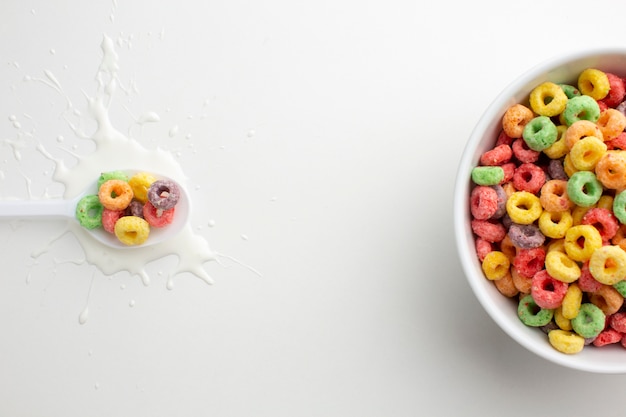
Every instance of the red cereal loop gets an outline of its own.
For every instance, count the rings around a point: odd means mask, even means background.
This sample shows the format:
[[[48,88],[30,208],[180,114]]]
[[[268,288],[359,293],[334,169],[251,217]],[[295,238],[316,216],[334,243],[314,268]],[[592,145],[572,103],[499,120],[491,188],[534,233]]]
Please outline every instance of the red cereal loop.
[[[626,312],[617,312],[609,317],[609,326],[615,330],[621,333],[626,333]]]
[[[151,226],[159,228],[169,225],[173,220],[175,211],[175,207],[167,210],[161,210],[157,209],[148,201],[144,204],[143,212],[144,218],[149,224]]]
[[[115,227],[115,223],[124,215],[125,211],[123,210],[113,210],[104,208],[102,214],[102,223],[104,230],[110,233],[114,233]]]
[[[518,274],[522,276],[522,277],[531,278],[538,272],[544,268],[544,265],[546,253],[544,247],[536,247],[538,248],[522,249],[518,250],[513,262],[513,266]]]
[[[626,132],[623,132],[620,134],[615,138],[604,142],[607,146],[607,150],[612,150],[617,149],[626,150]]]
[[[476,219],[483,220],[491,218],[498,211],[498,196],[496,190],[487,186],[476,186],[472,191],[470,197],[470,208],[472,216]]]
[[[577,283],[581,291],[590,293],[597,292],[601,288],[603,284],[596,280],[592,275],[589,269],[589,261],[585,261],[581,268],[581,274],[578,279]]]
[[[541,153],[533,150],[529,148],[524,140],[521,138],[515,140],[512,145],[512,150],[514,157],[522,163],[533,163],[537,161]]]
[[[479,237],[475,239],[475,243],[477,255],[479,260],[482,262],[487,254],[493,251],[493,246],[491,242],[486,241],[486,240]]]
[[[482,154],[480,159],[480,163],[485,166],[499,166],[505,163],[509,162],[513,154],[510,146],[506,144],[501,144],[490,150]]]
[[[592,342],[594,346],[599,347],[607,345],[621,342],[623,335],[619,332],[614,329],[609,328],[604,330],[597,336],[593,342]]]
[[[471,221],[471,226],[474,233],[480,237],[490,242],[499,242],[503,240],[506,234],[506,230],[502,224],[498,222],[494,222],[487,220],[481,220],[475,219]]]
[[[500,145],[505,144],[510,146],[512,144],[513,140],[514,139],[509,136],[502,130],[497,138],[495,146],[499,146]]]
[[[546,176],[544,171],[537,165],[530,163],[522,163],[515,171],[513,178],[513,186],[519,191],[526,191],[535,194],[537,194],[546,181]]]
[[[620,104],[623,101],[626,94],[626,90],[624,80],[615,74],[606,72],[606,75],[609,81],[610,88],[607,96],[598,102],[598,103],[602,112],[602,105],[606,105],[607,108],[613,108]]]
[[[538,306],[545,309],[555,309],[561,305],[567,291],[569,284],[556,279],[549,275],[545,269],[538,272],[533,276],[531,290],[532,297]]]
[[[604,244],[608,244],[611,239],[615,236],[619,228],[619,221],[611,211],[607,209],[594,207],[587,211],[581,220],[581,224],[585,224],[594,226],[597,229],[601,236]]]
[[[502,184],[508,183],[508,182],[512,180],[516,168],[516,164],[512,162],[508,163],[506,163],[501,166],[504,172],[504,177],[501,183]]]

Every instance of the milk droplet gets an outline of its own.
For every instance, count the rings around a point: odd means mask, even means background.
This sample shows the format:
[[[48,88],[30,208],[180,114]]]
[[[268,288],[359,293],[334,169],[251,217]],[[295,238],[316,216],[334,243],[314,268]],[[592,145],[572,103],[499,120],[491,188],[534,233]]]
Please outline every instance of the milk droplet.
[[[60,143],[64,141],[64,137],[62,135],[58,135],[56,139],[58,143],[59,142]]]
[[[249,238],[246,234],[242,234],[241,237],[242,240],[247,241],[249,240]]]
[[[8,119],[9,119],[9,121],[13,122],[17,120],[17,117],[14,115],[10,115]]]
[[[131,308],[135,306],[135,300],[130,300],[129,305]]]
[[[177,125],[175,125],[171,127],[168,134],[170,138],[172,138],[176,136],[179,130],[179,126]]]
[[[138,118],[137,123],[141,124],[148,123],[152,123],[159,122],[160,120],[160,116],[154,112],[148,112],[143,114]]]
[[[51,49],[49,50],[51,51],[49,51],[51,55],[55,55],[56,53],[55,49],[53,48]]]
[[[252,129],[248,131],[247,135],[250,139],[251,138],[256,134],[255,130]]]
[[[208,222],[208,226],[210,227],[214,227],[216,224],[215,220],[211,219]]]
[[[89,309],[88,306],[85,306],[85,307],[79,316],[79,324],[83,325],[87,322],[89,313]]]

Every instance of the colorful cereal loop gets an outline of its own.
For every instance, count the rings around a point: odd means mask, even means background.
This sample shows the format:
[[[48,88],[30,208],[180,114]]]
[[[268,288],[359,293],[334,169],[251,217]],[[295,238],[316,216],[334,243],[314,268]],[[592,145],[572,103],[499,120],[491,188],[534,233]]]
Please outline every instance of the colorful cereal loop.
[[[529,326],[536,327],[543,326],[549,323],[553,317],[553,310],[540,308],[535,302],[531,295],[526,295],[520,299],[518,306],[518,316],[523,323]]]
[[[573,261],[583,262],[589,260],[596,250],[602,247],[603,244],[601,235],[592,225],[578,225],[572,227],[566,231],[564,246],[567,254]]]
[[[544,235],[545,236],[554,239],[559,239],[564,238],[567,231],[573,224],[573,217],[569,211],[555,212],[543,211],[538,220],[538,224],[539,228]]]
[[[589,260],[589,269],[593,277],[599,282],[606,285],[613,285],[626,277],[626,252],[618,246],[610,245],[605,245],[594,250]]]
[[[515,104],[507,109],[502,119],[502,127],[504,132],[511,138],[521,138],[525,127],[528,122],[533,119],[534,115],[532,110],[521,104]]]
[[[568,99],[562,88],[557,84],[550,82],[544,82],[532,90],[530,94],[529,101],[532,110],[536,113],[542,116],[552,117],[560,114],[565,108]]]
[[[605,142],[614,139],[624,132],[626,125],[626,115],[615,109],[606,109],[601,113],[599,118],[596,123],[603,134]]]
[[[590,207],[597,203],[603,192],[603,186],[592,171],[578,171],[572,175],[568,181],[567,192],[569,199],[577,205],[585,207]]]
[[[529,192],[523,191],[519,191],[513,193],[506,202],[506,207],[508,215],[514,223],[523,224],[531,224],[539,218],[543,210],[539,197]]]
[[[584,338],[572,332],[560,329],[556,329],[549,332],[548,335],[549,343],[558,351],[565,354],[575,354],[581,352],[585,346],[585,342]]]
[[[551,251],[546,254],[545,265],[547,271],[553,278],[566,283],[571,283],[577,280],[581,274],[581,270],[577,263],[567,256],[568,255],[558,251]]]
[[[595,337],[604,329],[606,317],[602,310],[592,303],[581,303],[579,314],[571,320],[571,323],[574,331],[579,335],[585,338],[591,338]]]
[[[564,318],[571,320],[578,315],[582,301],[583,297],[583,293],[578,284],[572,282],[569,286],[561,306],[561,312]]]
[[[571,161],[575,168],[580,171],[589,171],[593,170],[598,162],[607,150],[607,145],[601,140],[594,136],[590,136],[582,139],[575,143],[570,152]]]
[[[616,290],[613,286],[607,285],[602,285],[600,289],[589,295],[589,301],[600,309],[607,317],[619,311],[623,304],[624,298],[619,291]]]
[[[482,269],[487,279],[492,280],[498,280],[504,277],[508,273],[510,266],[510,262],[508,257],[503,253],[499,251],[492,251],[486,255],[482,263]]]
[[[605,72],[592,68],[588,68],[581,72],[578,79],[578,88],[583,95],[589,96],[595,100],[600,100],[606,97],[610,89],[610,82]]]

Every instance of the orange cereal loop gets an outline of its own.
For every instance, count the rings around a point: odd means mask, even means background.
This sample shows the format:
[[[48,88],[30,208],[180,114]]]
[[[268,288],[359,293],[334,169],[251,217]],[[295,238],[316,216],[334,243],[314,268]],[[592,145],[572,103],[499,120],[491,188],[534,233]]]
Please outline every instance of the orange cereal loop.
[[[622,305],[625,298],[612,286],[603,284],[599,290],[590,294],[589,298],[590,302],[594,304],[608,316],[618,312]]]
[[[597,163],[595,169],[596,177],[605,188],[614,189],[614,190],[626,188],[626,151],[618,150],[608,150],[604,154]]]
[[[626,127],[626,115],[615,109],[610,108],[601,112],[600,116],[596,123],[602,132],[605,142],[614,139],[622,133]]]
[[[507,135],[512,138],[521,138],[524,128],[528,122],[534,118],[534,114],[531,109],[521,104],[515,104],[507,109],[502,119],[502,128]]]
[[[541,189],[540,198],[541,204],[546,211],[551,212],[561,212],[566,211],[572,208],[573,204],[570,200],[567,194],[567,181],[558,179],[553,179],[544,183]]]
[[[504,253],[507,257],[511,263],[512,263],[516,255],[517,250],[515,246],[512,242],[508,234],[509,233],[507,233],[503,240],[500,243],[500,252]]]
[[[511,273],[507,273],[505,276],[497,280],[493,281],[496,287],[500,293],[507,297],[511,298],[517,295],[519,292],[514,283]]]
[[[514,284],[517,289],[520,293],[527,294],[531,292],[532,282],[532,277],[526,277],[518,273],[515,268],[511,268],[511,275]]]
[[[104,182],[100,187],[98,194],[98,197],[103,207],[110,210],[115,210],[117,211],[126,209],[133,198],[133,192],[129,184],[122,180],[113,179]]]
[[[604,141],[604,137],[600,127],[593,122],[588,120],[578,120],[570,125],[566,130],[564,134],[565,143],[570,150],[574,145],[577,142],[581,139],[588,136],[593,136],[603,141]]]

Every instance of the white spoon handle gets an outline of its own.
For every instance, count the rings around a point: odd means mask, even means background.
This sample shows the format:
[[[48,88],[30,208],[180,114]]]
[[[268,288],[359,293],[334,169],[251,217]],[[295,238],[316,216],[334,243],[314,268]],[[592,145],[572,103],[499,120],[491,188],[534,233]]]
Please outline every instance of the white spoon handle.
[[[8,200],[0,201],[0,218],[26,218],[37,217],[46,218],[73,217],[75,212],[76,202],[72,200],[56,199],[48,200]]]

